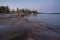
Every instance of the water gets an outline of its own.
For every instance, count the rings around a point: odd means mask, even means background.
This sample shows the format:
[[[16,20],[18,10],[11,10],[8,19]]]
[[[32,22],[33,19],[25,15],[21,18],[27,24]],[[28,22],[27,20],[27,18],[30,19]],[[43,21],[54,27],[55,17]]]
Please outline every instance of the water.
[[[60,14],[33,14],[27,17],[27,19],[31,21],[37,22],[41,22],[49,25],[56,26],[60,26]],[[5,14],[3,15],[9,16],[13,16],[14,14]],[[0,17],[4,16],[0,14]],[[15,15],[16,15],[17,14],[15,14]]]
[[[39,22],[40,21],[46,24],[54,26],[60,26],[60,14],[37,14],[37,16],[29,15],[31,16],[27,17],[30,21],[34,21],[37,22],[35,21]]]
[[[34,33],[36,33],[36,36],[38,34],[39,36],[38,37],[40,36],[40,39],[50,39],[50,37],[53,38],[53,40],[56,38],[58,40],[60,38],[60,27],[57,27],[57,26],[60,26],[60,14],[36,14],[36,15],[34,15],[32,14],[32,15],[26,17],[29,20],[33,22],[34,21],[34,22],[41,22],[49,25],[56,26],[56,27],[52,27],[52,28],[51,27],[47,27],[48,29],[47,30],[45,30],[45,27],[43,28],[41,27],[42,29],[40,29],[41,31],[38,32],[37,34],[35,31]],[[22,32],[19,31],[19,30],[23,30],[24,33],[25,33],[23,29],[28,29],[29,28],[29,29],[34,29],[35,30],[35,27],[31,28],[27,26],[27,28],[25,26],[23,27],[23,26],[19,26],[19,25],[8,25],[6,26],[6,25],[0,25],[0,34],[2,34],[2,35],[0,35],[1,36],[3,35],[3,37],[9,38],[10,37],[15,35],[20,35]],[[21,38],[17,36],[17,40],[18,38]],[[14,34],[14,35],[11,35]],[[24,37],[25,37],[25,34]],[[49,29],[50,29],[50,30]],[[45,30],[45,31],[44,30]],[[26,31],[27,32],[27,31]],[[8,35],[7,35],[8,34]],[[34,34],[35,35],[35,34]],[[23,35],[22,35],[23,36]],[[28,36],[28,35],[27,35]],[[2,37],[1,38],[2,38]],[[13,39],[12,40],[13,40]]]

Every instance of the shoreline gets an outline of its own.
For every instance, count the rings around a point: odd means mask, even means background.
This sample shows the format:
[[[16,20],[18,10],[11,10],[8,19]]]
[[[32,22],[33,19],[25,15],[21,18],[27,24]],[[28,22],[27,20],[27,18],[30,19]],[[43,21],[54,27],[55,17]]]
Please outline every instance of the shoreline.
[[[2,18],[2,19],[0,19],[0,25],[8,25],[8,27],[9,27],[9,25],[16,25],[12,27],[14,32],[15,30],[14,28],[18,29],[16,31],[19,31],[21,27],[22,30],[21,31],[23,30],[23,32],[22,32],[23,34],[21,36],[25,36],[24,38],[26,39],[29,39],[30,38],[34,39],[34,40],[59,40],[60,39],[60,33],[57,33],[56,30],[55,30],[56,28],[54,28],[53,29],[49,27],[47,25],[44,25],[43,23],[38,23],[38,22],[31,22],[19,16],[18,17],[16,16],[16,17],[11,17],[11,18],[9,18],[7,17],[7,18]],[[15,38],[12,39],[10,40],[15,40]],[[12,30],[11,28],[8,29]],[[18,32],[18,34],[20,33]],[[28,37],[26,38],[26,36]],[[20,37],[17,37],[20,38]],[[13,33],[13,32],[12,33]],[[24,34],[25,33],[25,34]],[[23,34],[24,34],[24,35]],[[19,36],[19,35],[18,36]],[[23,38],[23,37],[22,37]],[[16,40],[17,40],[17,39]]]

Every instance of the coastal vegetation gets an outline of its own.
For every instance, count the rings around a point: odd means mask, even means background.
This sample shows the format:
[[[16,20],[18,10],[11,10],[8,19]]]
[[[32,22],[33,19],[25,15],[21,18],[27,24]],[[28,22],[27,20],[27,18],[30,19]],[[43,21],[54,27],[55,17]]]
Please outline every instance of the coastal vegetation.
[[[21,9],[17,8],[17,10],[14,10],[10,11],[10,8],[7,6],[0,6],[0,13],[4,13],[5,15],[5,13],[12,14],[10,13],[14,14],[23,15],[25,15],[33,13],[36,14],[34,13],[39,13],[37,11],[33,10],[25,9]]]
[[[0,6],[0,13],[9,13],[10,11],[8,6]]]

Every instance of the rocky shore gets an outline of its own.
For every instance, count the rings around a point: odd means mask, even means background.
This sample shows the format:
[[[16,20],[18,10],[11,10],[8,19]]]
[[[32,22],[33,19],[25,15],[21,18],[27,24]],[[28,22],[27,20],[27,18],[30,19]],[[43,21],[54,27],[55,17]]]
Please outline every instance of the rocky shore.
[[[8,25],[9,29],[8,28],[6,30],[8,30],[9,33],[5,34],[5,37],[8,34],[8,35],[11,35],[10,33],[12,32],[12,36],[14,34],[17,33],[16,35],[17,35],[16,37],[12,37],[10,40],[60,40],[60,31],[59,31],[60,29],[57,29],[57,28],[52,28],[47,26],[48,26],[40,22],[32,22],[22,17],[19,16],[11,17],[9,18],[7,17],[7,18],[5,17],[5,18],[0,18],[0,25]],[[10,27],[9,25],[15,25]],[[2,28],[3,32],[2,32],[4,34],[4,30]],[[10,29],[11,32],[9,32]],[[0,31],[0,34],[1,34],[1,31]],[[20,33],[21,33],[21,36]],[[15,29],[15,28],[17,28]],[[1,26],[0,27],[1,27]],[[6,33],[6,32],[5,32]],[[18,35],[17,34],[18,34]],[[7,37],[8,37],[8,36]]]

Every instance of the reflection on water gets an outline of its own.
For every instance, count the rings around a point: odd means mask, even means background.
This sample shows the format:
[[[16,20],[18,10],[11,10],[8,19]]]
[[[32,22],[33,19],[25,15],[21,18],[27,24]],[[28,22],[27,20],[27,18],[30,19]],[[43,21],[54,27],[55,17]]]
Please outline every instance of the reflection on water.
[[[46,24],[54,26],[60,26],[60,14],[37,14],[33,15],[35,16],[31,15],[26,18],[31,21],[40,21]]]
[[[43,24],[41,25],[38,23],[39,21],[45,23],[45,24],[49,24],[49,25],[56,25],[56,26],[60,26],[59,24],[60,24],[60,14],[31,14],[31,15],[28,15],[24,17],[27,18],[26,20],[23,17],[20,17],[20,16],[17,17],[17,16],[11,17],[11,18],[6,18],[6,19],[4,17],[2,19],[0,19],[0,22],[1,24],[6,24],[6,25],[0,25],[0,37],[1,37],[1,39],[4,39],[4,38],[8,39],[7,38],[11,40],[25,40],[26,39],[26,40],[30,40],[30,39],[27,38],[31,38],[31,37],[34,38],[33,40],[35,39],[37,39],[37,40],[48,40],[51,39],[51,40],[55,40],[55,39],[57,40],[60,39],[60,28],[59,27],[50,27]],[[29,22],[29,20],[33,22]],[[35,22],[37,22],[36,24]],[[8,25],[8,24],[10,24]],[[3,38],[3,37],[5,37]],[[27,20],[28,19],[28,20]],[[33,25],[32,24],[33,24]],[[32,39],[31,40],[32,40]]]

